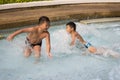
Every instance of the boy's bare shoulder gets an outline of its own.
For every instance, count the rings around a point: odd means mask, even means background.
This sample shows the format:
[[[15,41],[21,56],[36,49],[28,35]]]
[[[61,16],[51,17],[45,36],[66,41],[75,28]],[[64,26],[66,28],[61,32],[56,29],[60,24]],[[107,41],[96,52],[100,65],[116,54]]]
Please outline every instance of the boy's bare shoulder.
[[[80,35],[78,32],[73,33],[77,36]]]
[[[72,36],[77,36],[78,34],[79,33],[76,32],[72,33]]]
[[[39,30],[35,27],[37,26],[34,26],[27,28],[28,30],[33,31],[33,32]]]
[[[75,33],[77,37],[78,37],[82,36],[77,32]]]

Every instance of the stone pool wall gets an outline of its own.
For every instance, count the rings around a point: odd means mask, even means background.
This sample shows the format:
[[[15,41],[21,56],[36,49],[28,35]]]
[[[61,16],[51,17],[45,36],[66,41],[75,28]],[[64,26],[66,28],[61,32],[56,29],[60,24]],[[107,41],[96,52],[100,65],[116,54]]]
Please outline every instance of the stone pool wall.
[[[74,19],[77,20],[82,20],[89,19],[110,17],[120,17],[120,2],[111,2],[109,3],[84,3],[68,4],[53,5],[45,6],[28,7],[22,8],[16,8],[0,10],[0,29],[12,28],[16,27],[20,27],[30,25],[37,24],[39,17],[45,15],[43,16],[47,16],[49,17],[51,21],[70,20]]]

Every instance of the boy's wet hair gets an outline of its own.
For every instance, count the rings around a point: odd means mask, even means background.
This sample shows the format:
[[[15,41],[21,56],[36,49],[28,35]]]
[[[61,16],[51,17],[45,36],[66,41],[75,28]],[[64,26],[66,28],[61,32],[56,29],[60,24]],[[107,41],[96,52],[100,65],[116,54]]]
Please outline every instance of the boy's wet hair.
[[[65,25],[67,26],[68,25],[75,30],[73,31],[76,31],[76,24],[73,22],[69,22]]]
[[[46,16],[41,16],[39,19],[38,25],[39,24],[40,25],[44,23],[44,22],[48,22],[46,23],[50,24],[50,21],[48,17]]]

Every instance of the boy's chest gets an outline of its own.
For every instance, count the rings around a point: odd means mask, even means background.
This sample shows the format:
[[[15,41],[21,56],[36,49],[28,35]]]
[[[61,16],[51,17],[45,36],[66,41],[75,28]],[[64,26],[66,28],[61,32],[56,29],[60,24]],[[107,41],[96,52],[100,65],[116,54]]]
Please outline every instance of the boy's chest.
[[[41,35],[42,35],[42,33],[36,32],[32,33],[30,33],[28,34],[28,38],[31,40],[39,40]]]

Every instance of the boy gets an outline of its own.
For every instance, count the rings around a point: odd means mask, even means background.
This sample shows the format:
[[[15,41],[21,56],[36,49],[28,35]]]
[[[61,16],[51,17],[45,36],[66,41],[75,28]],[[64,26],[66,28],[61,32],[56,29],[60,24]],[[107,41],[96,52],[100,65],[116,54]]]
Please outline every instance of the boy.
[[[108,55],[115,57],[115,58],[119,58],[120,56],[120,54],[114,51],[110,50],[106,48],[100,47],[102,48],[97,48],[97,49],[94,47],[88,42],[84,41],[84,40],[81,35],[77,32],[76,31],[76,24],[74,22],[70,22],[66,24],[66,30],[71,36],[72,40],[70,44],[71,46],[75,44],[75,40],[78,39],[89,51],[90,52],[94,54],[102,55],[106,55],[110,56]]]
[[[27,57],[29,57],[31,55],[32,49],[34,51],[35,55],[35,56],[38,60],[39,58],[41,54],[40,54],[42,43],[42,39],[46,38],[44,39],[46,39],[46,43],[47,53],[48,57],[52,57],[52,54],[50,52],[51,48],[50,39],[50,35],[48,31],[47,31],[50,26],[50,21],[48,17],[44,16],[43,16],[39,18],[39,22],[38,25],[33,27],[27,28],[22,29],[15,32],[7,37],[7,40],[10,41],[16,36],[19,34],[23,33],[27,33],[29,35],[27,35],[25,43],[27,46],[24,52],[24,56]]]
[[[72,40],[70,44],[70,46],[73,46],[75,44],[75,40],[78,39],[83,45],[84,43],[84,45],[91,53],[95,53],[96,52],[96,48],[94,47],[89,43],[85,41],[84,40],[81,35],[77,32],[76,31],[76,24],[74,22],[70,22],[66,24],[66,30],[71,36]]]

